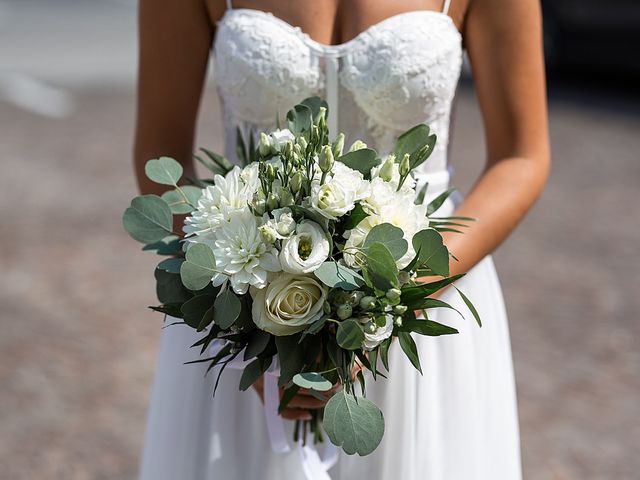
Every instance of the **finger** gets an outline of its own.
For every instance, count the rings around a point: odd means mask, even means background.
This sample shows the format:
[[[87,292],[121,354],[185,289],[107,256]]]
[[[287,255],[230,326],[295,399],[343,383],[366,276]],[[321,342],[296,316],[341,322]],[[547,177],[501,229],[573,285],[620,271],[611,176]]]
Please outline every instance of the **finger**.
[[[296,408],[285,408],[281,413],[282,417],[289,420],[311,420],[312,418],[310,411]]]
[[[318,409],[324,407],[326,401],[323,401],[311,396],[301,395],[297,395],[291,399],[288,405],[293,408],[312,409]]]

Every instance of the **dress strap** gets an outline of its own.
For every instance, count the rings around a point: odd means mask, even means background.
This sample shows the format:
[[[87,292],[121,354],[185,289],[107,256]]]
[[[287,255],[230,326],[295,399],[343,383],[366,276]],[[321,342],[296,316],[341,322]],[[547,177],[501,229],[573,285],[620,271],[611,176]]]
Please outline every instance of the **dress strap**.
[[[229,10],[233,9],[232,4],[232,0],[226,0],[226,5],[228,10]]]
[[[442,11],[443,14],[448,14],[448,11],[450,6],[451,0],[445,0],[444,3]],[[228,2],[228,4],[230,4],[231,0],[227,0]]]

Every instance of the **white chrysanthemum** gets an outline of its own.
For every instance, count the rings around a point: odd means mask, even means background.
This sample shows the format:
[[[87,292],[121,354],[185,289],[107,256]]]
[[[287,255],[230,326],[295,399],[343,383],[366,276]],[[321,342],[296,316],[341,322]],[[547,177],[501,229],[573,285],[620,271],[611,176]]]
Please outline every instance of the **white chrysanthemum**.
[[[196,210],[185,220],[185,225],[183,229],[187,236],[195,235],[213,238],[212,235],[221,223],[228,220],[231,214],[237,211],[243,211],[248,209],[248,204],[251,200],[257,188],[257,175],[253,176],[249,171],[244,171],[236,166],[224,176],[216,175],[214,179],[215,185],[208,186],[204,189]]]
[[[275,247],[264,243],[258,228],[259,221],[249,210],[239,210],[230,214],[229,220],[219,224],[215,237],[211,245],[216,259],[216,268],[220,271],[213,277],[212,281],[215,286],[221,285],[225,280],[229,280],[234,291],[239,294],[243,294],[247,292],[249,285],[262,289],[267,285],[267,272],[276,272],[281,270]]]
[[[348,167],[340,162],[335,162],[331,172],[331,176],[326,178],[324,184],[320,185],[319,179],[314,179],[310,199],[311,207],[327,219],[334,220],[344,215],[354,208],[356,202],[370,195],[369,181],[364,180],[362,173]]]
[[[345,232],[345,262],[352,267],[357,266],[356,257],[356,247],[362,247],[367,235],[374,226],[385,223],[389,223],[403,230],[403,237],[408,243],[408,249],[405,255],[396,262],[399,268],[403,268],[410,263],[415,254],[412,244],[412,238],[419,231],[425,229],[429,226],[429,220],[426,215],[427,209],[426,205],[417,205],[413,203],[413,198],[400,192],[395,195],[387,194],[390,192],[380,189],[381,197],[378,197],[374,194],[362,203],[363,207],[370,215],[364,219],[352,230]],[[389,184],[380,180],[384,185]]]

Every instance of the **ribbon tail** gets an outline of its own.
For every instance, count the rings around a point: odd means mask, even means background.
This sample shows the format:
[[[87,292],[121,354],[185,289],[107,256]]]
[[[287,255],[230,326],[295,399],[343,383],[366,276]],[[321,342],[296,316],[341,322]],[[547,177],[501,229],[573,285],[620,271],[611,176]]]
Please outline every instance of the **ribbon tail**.
[[[328,468],[320,457],[315,447],[308,445],[303,445],[301,439],[298,444],[298,449],[304,474],[307,480],[332,480],[327,471]]]

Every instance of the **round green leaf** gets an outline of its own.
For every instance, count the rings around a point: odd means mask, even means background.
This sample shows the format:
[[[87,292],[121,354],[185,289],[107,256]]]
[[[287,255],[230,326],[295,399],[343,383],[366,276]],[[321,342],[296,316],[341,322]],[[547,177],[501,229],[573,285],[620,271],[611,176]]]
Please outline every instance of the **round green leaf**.
[[[429,228],[418,232],[413,236],[412,243],[417,254],[417,258],[416,269],[427,267],[432,270],[435,274],[447,277],[449,274],[449,251],[443,243],[443,238],[436,230]]]
[[[326,391],[330,390],[333,386],[331,382],[318,373],[314,372],[306,372],[297,374],[293,378],[293,382],[302,388],[308,389],[312,389],[318,391]]]
[[[355,397],[342,389],[326,403],[323,420],[323,426],[332,443],[342,448],[349,456],[356,453],[362,456],[372,453],[380,443],[384,434],[384,417],[379,408],[371,401],[363,397]]]
[[[364,332],[358,321],[354,319],[348,319],[339,324],[336,334],[336,340],[339,346],[348,350],[355,350],[361,348],[364,340],[365,339]]]
[[[320,267],[313,272],[317,278],[321,280],[326,285],[330,287],[343,289],[348,291],[357,289],[364,284],[364,280],[359,274],[352,270],[333,261],[328,261],[323,263]]]
[[[186,214],[192,212],[194,209],[184,198],[177,189],[164,192],[161,197],[170,207],[172,214]]]
[[[214,322],[224,330],[232,326],[240,314],[241,308],[241,302],[233,291],[229,290],[226,290],[219,294],[215,301],[214,308]]]
[[[131,206],[126,209],[123,216],[123,225],[125,229],[131,237],[138,241],[146,244],[160,241],[172,232],[173,220],[172,214],[169,205],[157,195],[145,195],[134,198],[131,203]]]
[[[398,286],[398,270],[395,261],[388,248],[382,244],[376,241],[367,249],[366,264],[363,269],[365,277],[372,286],[380,291],[385,292],[391,288]]]
[[[404,232],[399,228],[389,223],[384,223],[379,225],[374,226],[367,235],[363,247],[366,249],[374,243],[380,243],[385,245],[395,260],[398,260],[404,256],[408,249],[408,242],[403,238]]]
[[[216,273],[215,266],[216,268],[215,258],[211,248],[203,244],[194,244],[186,251],[185,260],[180,267],[180,275],[183,283],[189,290],[200,290],[206,287]]]
[[[183,173],[183,167],[174,159],[167,157],[159,157],[161,158],[149,160],[145,165],[145,173],[148,178],[156,183],[176,186]]]
[[[206,315],[209,314],[212,308],[214,298],[210,295],[199,295],[194,297],[193,297],[184,303],[181,307],[181,311],[185,322],[193,328],[198,329]]]
[[[179,274],[181,266],[185,259],[179,258],[169,258],[164,260],[157,265],[157,268],[164,271],[175,274]]]

